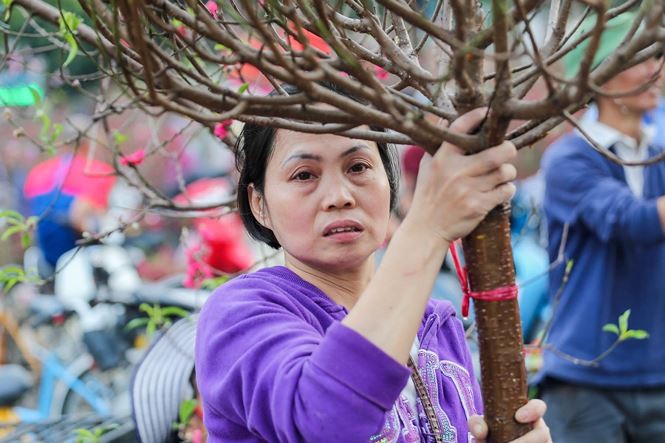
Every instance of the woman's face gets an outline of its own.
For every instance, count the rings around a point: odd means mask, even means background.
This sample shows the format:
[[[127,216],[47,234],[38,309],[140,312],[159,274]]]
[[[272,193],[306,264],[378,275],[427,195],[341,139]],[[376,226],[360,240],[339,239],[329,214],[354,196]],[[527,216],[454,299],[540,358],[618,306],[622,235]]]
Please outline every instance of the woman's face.
[[[321,271],[347,271],[359,266],[385,241],[388,226],[390,207],[390,188],[388,178],[375,143],[328,134],[308,134],[285,130],[277,130],[273,150],[266,169],[264,195],[260,195],[250,187],[249,191],[253,214],[258,221],[273,231],[288,256]]]
[[[657,106],[663,82],[662,59],[655,58],[651,58],[620,73],[606,83],[604,88],[609,92],[616,93],[620,93],[633,90],[651,81],[650,87],[641,93],[614,99],[615,102],[625,107],[632,112],[639,114],[649,111]]]

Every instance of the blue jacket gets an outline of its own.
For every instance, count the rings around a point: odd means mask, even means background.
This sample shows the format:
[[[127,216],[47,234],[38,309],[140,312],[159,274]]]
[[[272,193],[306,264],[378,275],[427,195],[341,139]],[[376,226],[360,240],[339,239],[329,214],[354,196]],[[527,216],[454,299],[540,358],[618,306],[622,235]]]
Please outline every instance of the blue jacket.
[[[644,340],[631,339],[623,342],[595,367],[576,364],[546,349],[542,376],[550,376],[574,383],[606,387],[665,386],[665,238],[656,207],[656,198],[665,194],[665,163],[661,162],[644,168],[643,198],[635,196],[628,187],[622,166],[609,161],[596,152],[579,135],[572,133],[565,136],[548,149],[542,163],[546,182],[544,210],[549,232],[549,254],[551,263],[556,260],[565,224],[569,224],[568,238],[565,244],[565,257],[575,261],[568,283],[563,287],[548,341],[554,348],[576,358],[592,361],[610,347],[617,337],[614,333],[602,331],[603,325],[618,322],[618,318],[626,309],[632,309],[628,328],[648,330],[650,337]],[[565,263],[554,268],[550,275],[549,291],[552,301],[561,286]],[[660,151],[650,147],[650,156]]]
[[[59,257],[76,246],[76,241],[81,238],[81,234],[72,228],[69,216],[75,197],[64,193],[58,189],[48,193],[39,195],[28,200],[31,214],[39,217],[36,230],[38,243],[47,262],[54,268]]]

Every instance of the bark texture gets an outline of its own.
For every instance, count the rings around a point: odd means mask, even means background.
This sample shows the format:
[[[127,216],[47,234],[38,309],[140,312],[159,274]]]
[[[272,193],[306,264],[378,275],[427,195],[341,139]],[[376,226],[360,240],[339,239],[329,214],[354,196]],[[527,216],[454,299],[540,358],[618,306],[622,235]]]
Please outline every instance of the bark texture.
[[[522,348],[522,332],[517,299],[502,301],[474,301],[481,361],[482,390],[484,402],[484,414],[490,430],[489,438],[492,443],[507,443],[523,435],[533,427],[518,423],[514,418],[515,411],[527,402],[527,379]],[[468,236],[463,240],[464,253],[469,272],[470,287],[472,291],[485,291],[515,284],[515,272],[510,241],[509,204],[492,210],[483,222]]]

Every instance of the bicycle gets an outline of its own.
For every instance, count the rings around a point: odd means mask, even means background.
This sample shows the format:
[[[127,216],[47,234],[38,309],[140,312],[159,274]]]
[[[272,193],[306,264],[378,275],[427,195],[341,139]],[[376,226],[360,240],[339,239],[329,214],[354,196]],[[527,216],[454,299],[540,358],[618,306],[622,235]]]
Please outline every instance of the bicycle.
[[[74,406],[75,398],[82,399],[89,410],[106,417],[111,414],[111,400],[114,394],[104,384],[91,374],[96,366],[93,358],[88,352],[77,352],[78,356],[69,363],[64,363],[55,350],[48,349],[39,343],[32,328],[38,328],[52,322],[60,323],[62,316],[66,315],[65,311],[50,299],[47,310],[37,307],[47,296],[40,296],[35,299],[32,315],[28,318],[34,320],[29,327],[21,327],[3,308],[0,312],[0,328],[9,335],[17,347],[22,359],[26,361],[31,371],[23,374],[30,374],[33,380],[39,380],[36,402],[36,407],[32,408],[18,406],[10,407],[11,404],[24,397],[35,387],[33,383],[16,383],[21,376],[18,364],[0,366],[5,371],[0,371],[1,380],[6,385],[15,383],[16,389],[4,398],[0,397],[0,424],[35,423],[80,409],[80,403]],[[50,330],[55,330],[63,325],[51,324]]]

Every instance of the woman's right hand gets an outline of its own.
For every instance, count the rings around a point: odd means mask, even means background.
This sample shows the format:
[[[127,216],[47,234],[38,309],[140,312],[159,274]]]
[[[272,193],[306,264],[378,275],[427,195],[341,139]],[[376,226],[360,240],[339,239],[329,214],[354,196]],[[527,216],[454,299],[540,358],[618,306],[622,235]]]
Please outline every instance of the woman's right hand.
[[[547,408],[545,403],[541,400],[537,399],[532,399],[525,405],[521,407],[516,411],[515,418],[518,422],[527,424],[528,423],[533,424],[533,429],[526,434],[510,443],[552,443],[550,432],[548,427],[543,419]],[[468,422],[470,431],[474,439],[474,443],[485,443],[488,433],[488,429],[487,424],[481,416],[476,415],[469,418]]]
[[[464,151],[445,141],[433,156],[426,154],[421,163],[412,205],[407,217],[429,230],[440,239],[449,243],[470,233],[493,208],[511,199],[517,188],[510,182],[516,178],[516,168],[510,162],[516,158],[517,150],[511,142],[506,142],[473,155],[465,155]],[[483,107],[462,115],[450,127],[459,132],[468,132],[481,122],[487,111]]]

